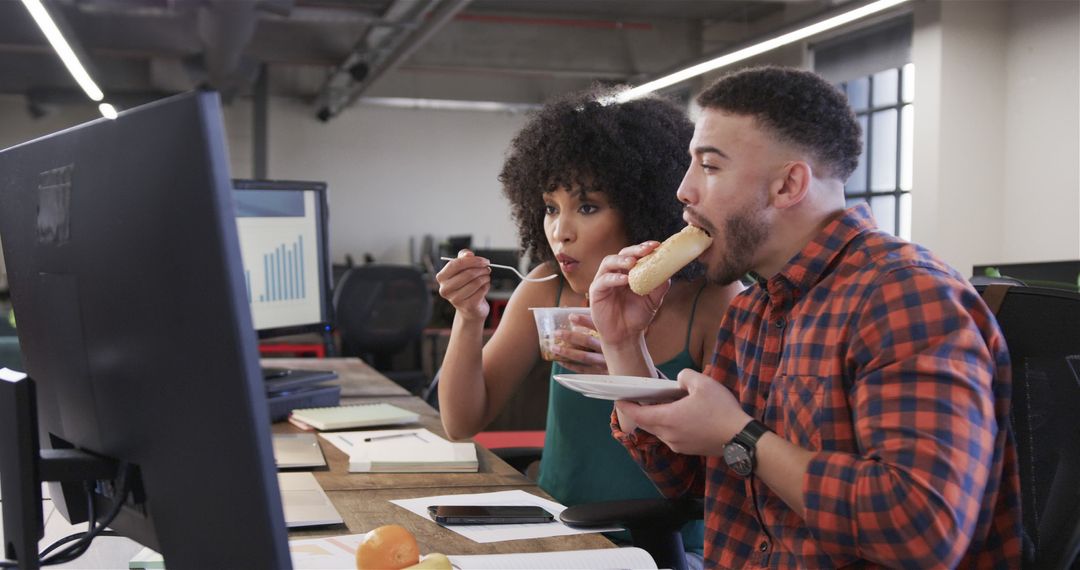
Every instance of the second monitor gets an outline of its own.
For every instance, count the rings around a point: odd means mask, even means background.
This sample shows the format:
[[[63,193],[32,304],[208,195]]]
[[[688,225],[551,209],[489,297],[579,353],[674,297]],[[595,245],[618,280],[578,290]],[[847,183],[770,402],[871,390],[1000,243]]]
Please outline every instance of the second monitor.
[[[233,180],[234,194],[247,297],[251,305],[253,321],[260,339],[307,332],[325,333],[330,327],[330,271],[327,230],[326,184],[321,182],[246,180]]]
[[[322,182],[271,180],[233,180],[234,198],[246,293],[256,331],[263,339],[303,333],[314,333],[323,347],[330,345],[329,333],[331,326],[331,268],[329,259],[326,184]],[[335,378],[336,374],[326,371],[263,367],[263,373],[270,400],[271,420],[282,420],[293,408],[336,405],[339,401],[340,387],[312,385]]]

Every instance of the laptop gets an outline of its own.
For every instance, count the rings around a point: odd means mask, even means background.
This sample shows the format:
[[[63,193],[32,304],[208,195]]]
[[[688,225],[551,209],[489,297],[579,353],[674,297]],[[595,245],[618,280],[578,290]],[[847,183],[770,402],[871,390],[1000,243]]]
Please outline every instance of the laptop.
[[[295,434],[272,434],[272,444],[275,461],[278,469],[287,469],[319,467],[326,466],[326,461],[314,433]]]

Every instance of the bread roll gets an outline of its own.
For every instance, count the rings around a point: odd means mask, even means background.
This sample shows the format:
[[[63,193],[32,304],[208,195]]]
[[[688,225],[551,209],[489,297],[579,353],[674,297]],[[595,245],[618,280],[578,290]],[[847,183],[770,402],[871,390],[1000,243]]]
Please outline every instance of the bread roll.
[[[646,295],[704,252],[712,242],[712,238],[700,228],[693,226],[687,226],[681,231],[670,237],[649,254],[639,260],[629,272],[629,286],[637,295]]]

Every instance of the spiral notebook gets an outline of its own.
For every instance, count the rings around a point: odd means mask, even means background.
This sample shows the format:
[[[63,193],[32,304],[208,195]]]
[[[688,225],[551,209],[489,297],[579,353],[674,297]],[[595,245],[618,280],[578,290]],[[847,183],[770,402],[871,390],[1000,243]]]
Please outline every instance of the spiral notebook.
[[[332,430],[376,426],[405,424],[419,422],[419,414],[385,403],[377,403],[333,407],[296,409],[291,412],[290,420],[295,420],[311,426],[319,430]]]

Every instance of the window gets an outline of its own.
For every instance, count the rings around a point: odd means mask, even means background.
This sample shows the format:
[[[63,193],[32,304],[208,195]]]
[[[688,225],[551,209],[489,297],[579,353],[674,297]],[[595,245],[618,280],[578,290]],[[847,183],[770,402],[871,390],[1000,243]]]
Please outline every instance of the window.
[[[840,88],[846,93],[863,131],[863,150],[858,167],[844,187],[848,206],[861,202],[868,202],[880,228],[906,239],[911,238],[911,206],[915,68],[911,63],[912,16],[906,15],[823,40],[811,46],[815,71]]]
[[[845,195],[848,206],[868,201],[879,228],[906,239],[911,238],[911,205],[914,104],[914,64],[908,63],[900,67],[889,69],[840,83],[839,87],[845,92],[863,131],[863,149],[858,166],[845,185]]]

